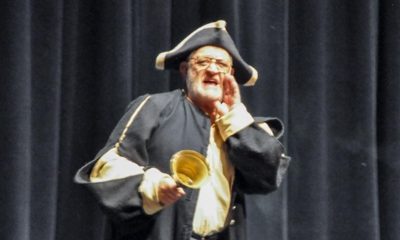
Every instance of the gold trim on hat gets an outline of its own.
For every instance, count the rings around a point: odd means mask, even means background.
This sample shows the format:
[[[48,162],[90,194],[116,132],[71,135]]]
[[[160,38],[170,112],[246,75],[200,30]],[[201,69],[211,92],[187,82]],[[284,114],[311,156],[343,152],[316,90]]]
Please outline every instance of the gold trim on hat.
[[[157,56],[155,65],[156,69],[163,70],[164,70],[165,66],[165,61],[166,55],[172,53],[176,51],[180,48],[194,35],[200,31],[209,28],[219,28],[225,31],[226,31],[226,21],[224,20],[218,20],[218,21],[207,24],[199,28],[194,31],[178,44],[176,47],[169,51],[163,52],[161,53]]]
[[[252,76],[247,82],[242,85],[244,86],[254,86],[258,78],[258,73],[256,69],[250,65],[247,65],[251,68],[252,72]]]

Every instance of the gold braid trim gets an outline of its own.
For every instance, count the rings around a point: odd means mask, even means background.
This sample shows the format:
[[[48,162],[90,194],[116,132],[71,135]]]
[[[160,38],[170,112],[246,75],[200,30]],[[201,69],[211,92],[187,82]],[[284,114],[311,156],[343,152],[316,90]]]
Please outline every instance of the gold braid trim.
[[[119,147],[122,142],[125,138],[126,137],[126,133],[136,117],[139,112],[143,107],[144,105],[148,100],[151,96],[149,95],[142,101],[138,107],[134,112],[130,118],[123,131],[118,141],[115,146],[116,150],[117,154],[118,153]]]

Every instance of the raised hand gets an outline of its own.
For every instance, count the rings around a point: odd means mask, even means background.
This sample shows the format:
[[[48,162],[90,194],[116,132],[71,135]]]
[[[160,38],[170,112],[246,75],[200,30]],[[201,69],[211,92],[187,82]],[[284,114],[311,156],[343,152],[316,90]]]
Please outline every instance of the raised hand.
[[[223,93],[222,102],[218,101],[214,101],[214,105],[216,112],[217,115],[222,116],[224,115],[232,109],[234,105],[240,103],[241,101],[240,90],[238,85],[234,77],[230,74],[226,74],[223,81]]]

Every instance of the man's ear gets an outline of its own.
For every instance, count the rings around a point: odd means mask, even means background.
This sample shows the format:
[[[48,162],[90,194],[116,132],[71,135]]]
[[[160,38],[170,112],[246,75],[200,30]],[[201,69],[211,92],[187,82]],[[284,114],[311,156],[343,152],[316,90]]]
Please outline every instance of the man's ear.
[[[182,77],[185,79],[187,75],[188,67],[189,67],[187,62],[181,62],[179,66],[179,72],[180,72]]]

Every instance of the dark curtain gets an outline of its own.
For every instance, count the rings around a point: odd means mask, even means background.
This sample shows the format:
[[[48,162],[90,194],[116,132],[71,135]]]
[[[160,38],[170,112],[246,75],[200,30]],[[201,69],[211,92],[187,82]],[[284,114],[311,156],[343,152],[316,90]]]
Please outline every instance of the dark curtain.
[[[400,2],[396,0],[306,0],[300,1],[278,0],[101,0],[5,0],[0,2],[0,165],[0,240],[42,240],[101,239],[106,228],[104,218],[91,195],[82,187],[73,183],[72,178],[77,169],[92,158],[102,146],[129,102],[139,95],[164,91],[182,87],[178,73],[158,71],[153,67],[157,53],[170,49],[191,31],[203,24],[220,19],[224,19],[244,58],[258,69],[260,78],[254,88],[242,88],[243,100],[254,115],[278,116],[286,124],[286,134],[282,140],[292,158],[291,166],[281,188],[268,196],[256,195],[247,197],[249,240],[396,240],[400,239],[400,86]]]

